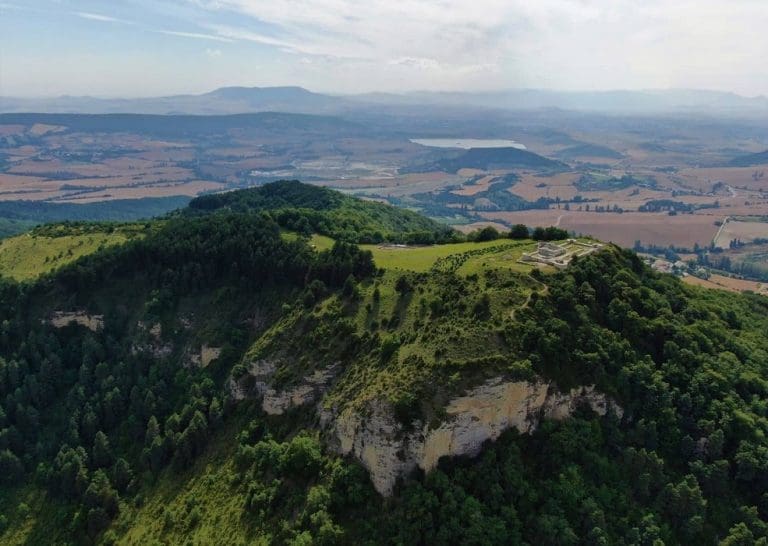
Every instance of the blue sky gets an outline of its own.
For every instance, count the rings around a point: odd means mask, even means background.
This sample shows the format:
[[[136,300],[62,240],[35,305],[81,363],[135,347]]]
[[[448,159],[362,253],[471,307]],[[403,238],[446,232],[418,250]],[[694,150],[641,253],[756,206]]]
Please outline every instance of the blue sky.
[[[269,86],[298,84],[317,91],[342,93],[420,90],[494,90],[506,88],[599,89],[699,88],[733,91],[747,95],[768,94],[768,7],[765,0],[193,0],[0,0],[0,95],[24,96],[83,95],[135,97],[204,92],[223,85]]]

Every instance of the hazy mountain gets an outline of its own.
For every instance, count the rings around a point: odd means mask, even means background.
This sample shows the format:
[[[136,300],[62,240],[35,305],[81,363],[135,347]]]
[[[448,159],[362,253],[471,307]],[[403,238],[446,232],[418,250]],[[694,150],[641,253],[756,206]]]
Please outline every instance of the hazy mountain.
[[[90,97],[73,97],[67,96],[45,99],[0,98],[0,112],[87,113],[93,114],[112,113],[175,114],[227,114],[265,112],[317,113],[337,113],[343,109],[346,99],[311,92],[300,87],[271,87],[265,88],[225,87],[200,95],[181,95],[153,98],[129,99],[109,99]]]
[[[171,118],[152,114],[42,114],[12,113],[0,114],[0,124],[19,124],[24,125],[41,124],[63,126],[73,131],[100,132],[135,132],[152,135],[190,135],[209,134],[236,129],[285,132],[293,131],[344,134],[358,134],[368,131],[366,127],[337,117],[275,112],[222,115],[175,115]]]
[[[396,95],[378,93],[360,96],[359,99],[386,104],[406,104],[410,103],[475,106],[498,109],[521,110],[556,108],[568,110],[620,113],[696,113],[723,114],[768,113],[768,98],[761,96],[750,98],[726,92],[699,90],[598,91],[579,92],[523,89],[505,91],[476,93],[424,92]]]
[[[0,112],[96,113],[197,114],[227,114],[261,112],[265,111],[322,114],[359,113],[384,108],[388,113],[413,112],[414,107],[422,106],[476,109],[528,110],[553,109],[633,114],[694,113],[743,116],[768,115],[768,97],[745,97],[733,93],[697,90],[601,91],[577,92],[523,89],[493,92],[466,93],[462,92],[417,92],[401,94],[373,93],[350,96],[336,96],[311,92],[300,87],[225,87],[201,95],[181,95],[153,98],[129,99],[112,99],[64,96],[44,99],[0,97]]]

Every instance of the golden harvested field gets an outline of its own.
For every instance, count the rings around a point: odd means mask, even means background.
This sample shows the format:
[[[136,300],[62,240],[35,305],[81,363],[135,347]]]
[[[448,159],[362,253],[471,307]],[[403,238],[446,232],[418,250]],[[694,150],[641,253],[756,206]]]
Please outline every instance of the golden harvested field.
[[[729,220],[719,233],[715,245],[721,248],[729,248],[730,242],[737,239],[745,243],[754,241],[757,238],[768,239],[768,223],[762,222],[749,222]]]
[[[66,127],[53,125],[39,124],[39,123],[33,125],[29,131],[32,135],[39,136],[54,132],[60,132],[66,129]]]
[[[357,189],[361,195],[372,194],[389,197],[405,197],[417,193],[426,193],[452,186],[458,185],[465,181],[465,177],[441,172],[428,172],[426,173],[416,173],[385,178],[347,179],[330,178],[316,183],[333,188],[348,190]]]
[[[14,125],[8,124],[10,125],[0,125],[0,136],[4,136],[18,134],[24,132],[26,128],[22,125]]]
[[[508,231],[508,228],[503,224],[497,222],[487,221],[481,221],[468,224],[453,226],[459,231],[465,233],[469,233],[489,226],[494,228],[501,232]]]
[[[157,161],[163,162],[184,161],[189,161],[194,160],[195,156],[194,150],[186,148],[169,148],[171,149],[153,150],[149,150],[138,153],[134,157],[154,162]]]
[[[488,175],[478,180],[473,184],[464,184],[461,189],[452,191],[455,195],[471,196],[481,192],[487,191],[490,186],[492,181],[496,179],[497,177],[493,175]]]
[[[529,201],[534,201],[541,197],[545,197],[567,199],[571,199],[579,193],[572,184],[580,177],[579,173],[570,172],[568,173],[562,173],[549,177],[545,177],[537,176],[531,173],[522,174],[519,181],[514,184],[509,190],[510,192],[520,196]]]
[[[109,188],[103,191],[68,197],[58,201],[63,202],[71,202],[84,203],[123,199],[136,199],[146,197],[188,196],[193,197],[204,191],[217,191],[225,189],[226,185],[221,183],[208,181],[190,181],[175,183],[143,185],[132,187]]]
[[[745,188],[753,190],[768,189],[768,174],[760,178],[759,173],[768,173],[768,166],[738,167],[699,168],[695,169],[682,169],[678,173],[687,186],[709,192],[714,184],[721,181],[737,188]]]
[[[502,211],[484,212],[479,215],[489,220],[499,220],[513,224],[523,224],[534,227],[539,226],[543,227],[557,225],[559,218],[565,214],[565,211],[554,209],[543,209],[539,210],[509,211]]]
[[[218,182],[167,178],[165,182],[161,176],[157,180],[149,179],[136,181],[132,177],[122,176],[107,178],[96,178],[65,180],[48,180],[38,177],[0,174],[0,200],[46,200],[88,202],[118,199],[180,195],[195,196],[204,191],[215,191],[225,189],[225,185]]]
[[[521,223],[531,226],[548,226],[552,225],[627,247],[632,247],[637,239],[643,243],[665,246],[672,244],[676,246],[691,248],[696,243],[703,246],[710,243],[717,230],[712,217],[699,215],[681,214],[672,217],[665,213],[636,213],[630,212],[622,214],[551,210],[511,212],[491,212],[483,213],[484,217],[490,220],[501,220],[511,223]]]
[[[723,275],[712,274],[708,280],[703,279],[689,275],[683,278],[684,282],[695,286],[699,286],[707,288],[725,290],[735,292],[753,291],[754,292],[768,295],[768,284],[759,282],[722,276]]]

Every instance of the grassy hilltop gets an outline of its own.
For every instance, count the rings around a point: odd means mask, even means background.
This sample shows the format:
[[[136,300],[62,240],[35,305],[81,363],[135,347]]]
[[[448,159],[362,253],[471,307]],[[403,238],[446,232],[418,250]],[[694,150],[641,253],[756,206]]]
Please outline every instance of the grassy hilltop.
[[[194,200],[189,208],[148,224],[50,226],[37,231],[0,252],[0,282],[0,543],[22,544],[760,544],[768,533],[768,299],[752,294],[731,294],[685,286],[676,278],[650,271],[634,253],[609,246],[560,270],[518,263],[519,255],[535,247],[535,240],[498,238],[475,243],[415,214],[293,182]],[[323,407],[365,412],[371,400],[385,400],[405,427],[416,418],[437,427],[445,418],[445,403],[494,376],[522,381],[540,376],[564,391],[578,385],[593,385],[624,408],[621,418],[579,407],[570,419],[546,422],[530,436],[509,430],[474,458],[444,459],[429,474],[406,476],[387,500],[376,493],[363,466],[330,450],[311,407],[297,407],[280,415],[265,415],[256,398],[235,399],[229,386],[262,360],[274,364],[274,387],[290,388],[318,370],[335,365],[338,374],[319,401]],[[50,320],[58,311],[91,319],[58,327]],[[401,248],[383,242],[442,242]]]

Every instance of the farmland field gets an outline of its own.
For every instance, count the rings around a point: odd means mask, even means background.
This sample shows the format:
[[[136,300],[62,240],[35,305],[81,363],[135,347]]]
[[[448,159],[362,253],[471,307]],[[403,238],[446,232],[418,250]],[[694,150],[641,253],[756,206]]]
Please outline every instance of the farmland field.
[[[646,245],[650,244],[662,246],[672,245],[689,248],[696,244],[704,247],[710,243],[718,228],[714,224],[714,217],[695,214],[680,214],[672,217],[665,213],[604,213],[550,210],[541,211],[503,212],[484,213],[483,216],[491,220],[500,220],[509,223],[523,223],[533,226],[544,226],[553,225],[607,242],[612,242],[624,247],[632,247],[637,240]]]
[[[709,279],[704,279],[689,275],[683,278],[683,281],[691,285],[737,292],[750,291],[768,295],[768,283],[759,282],[723,276],[724,275],[712,274]]]
[[[486,119],[473,127],[467,119],[399,119],[396,126],[380,125],[372,118],[351,129],[341,117],[321,127],[304,127],[304,120],[282,118],[261,126],[250,118],[233,116],[231,126],[209,130],[207,125],[191,133],[168,125],[88,128],[76,119],[56,120],[37,115],[27,123],[0,118],[0,200],[81,204],[146,197],[191,196],[259,185],[279,179],[295,179],[336,189],[352,195],[415,210],[466,233],[490,225],[502,231],[514,224],[558,227],[631,248],[637,240],[646,246],[688,248],[709,245],[724,217],[756,218],[768,215],[768,165],[731,167],[735,158],[767,149],[768,131],[735,122],[701,125],[684,121],[607,119],[553,114],[530,114],[532,123],[514,118]],[[494,143],[519,138],[535,160],[531,163],[461,161],[467,149],[424,146],[408,140],[414,134],[454,143],[465,138]],[[720,243],[737,238],[744,242],[766,235],[758,225],[730,225]],[[430,267],[420,257],[402,257],[416,268]]]
[[[753,241],[756,239],[768,239],[768,223],[756,221],[741,221],[729,220],[725,225],[718,235],[715,245],[720,248],[729,248],[731,242],[737,240],[744,243]]]

